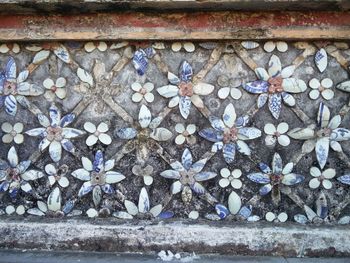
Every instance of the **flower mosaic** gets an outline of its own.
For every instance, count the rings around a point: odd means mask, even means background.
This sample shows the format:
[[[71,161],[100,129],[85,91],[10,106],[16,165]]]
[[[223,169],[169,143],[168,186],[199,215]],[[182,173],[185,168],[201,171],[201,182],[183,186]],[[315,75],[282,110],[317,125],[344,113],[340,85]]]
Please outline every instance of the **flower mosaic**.
[[[190,113],[191,106],[192,104],[197,107],[201,107],[202,101],[199,95],[205,96],[210,94],[214,91],[214,86],[210,84],[201,82],[197,83],[193,83],[192,78],[193,74],[193,70],[190,64],[185,60],[180,66],[179,77],[172,73],[168,71],[168,79],[171,84],[157,88],[158,93],[162,96],[166,98],[170,98],[168,105],[170,108],[178,106],[181,114],[183,118],[187,119]]]
[[[340,142],[350,140],[350,131],[347,129],[339,127],[341,123],[341,116],[337,115],[330,119],[330,111],[328,107],[324,104],[320,102],[317,118],[317,126],[315,126],[304,128],[296,128],[290,131],[288,134],[291,138],[299,140],[306,140],[303,146],[303,151],[309,153],[315,149],[317,160],[322,170],[325,166],[328,158],[330,148],[337,152],[343,152]]]
[[[236,150],[241,153],[247,156],[251,156],[251,150],[245,141],[255,139],[261,136],[261,132],[259,129],[252,127],[246,127],[250,119],[246,116],[240,117],[237,118],[235,109],[232,103],[226,106],[222,119],[214,116],[210,116],[209,118],[212,128],[207,128],[200,131],[199,134],[200,136],[209,141],[214,143],[211,149],[213,153],[222,150],[224,159],[228,163],[232,163],[235,158]]]
[[[205,42],[197,43],[179,40],[175,42],[124,41],[112,43],[100,41],[89,41],[85,43],[12,43],[0,44],[0,116],[0,215],[30,217],[113,217],[117,220],[143,220],[190,219],[193,224],[198,219],[252,222],[262,220],[275,224],[292,221],[303,224],[350,224],[350,150],[349,101],[350,83],[346,64],[348,48],[337,49],[337,45],[332,46],[332,53],[327,45],[316,42],[252,41]],[[282,102],[288,106],[282,109]]]
[[[279,118],[282,106],[282,100],[287,105],[292,107],[296,105],[295,98],[289,93],[300,93],[305,91],[307,87],[304,81],[300,79],[292,77],[296,67],[293,64],[282,69],[282,65],[279,57],[273,54],[268,62],[268,71],[261,67],[256,68],[255,72],[259,80],[253,81],[242,86],[247,91],[254,94],[260,94],[257,100],[257,104],[259,108],[263,107],[267,102],[269,110],[275,119]]]

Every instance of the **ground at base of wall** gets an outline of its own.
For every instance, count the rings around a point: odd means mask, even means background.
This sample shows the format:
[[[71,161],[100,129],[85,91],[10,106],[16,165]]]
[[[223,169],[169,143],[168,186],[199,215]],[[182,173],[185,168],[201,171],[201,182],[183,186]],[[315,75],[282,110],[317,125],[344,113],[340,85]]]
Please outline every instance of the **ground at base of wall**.
[[[91,263],[97,261],[103,263],[119,262],[130,263],[148,263],[157,261],[159,262],[163,261],[184,262],[198,262],[205,263],[214,261],[218,263],[226,263],[230,262],[243,263],[302,263],[306,262],[311,263],[345,263],[350,261],[350,258],[295,258],[273,257],[229,256],[205,255],[199,255],[184,254],[178,259],[162,259],[155,255],[127,254],[101,253],[64,252],[34,251],[28,251],[2,250],[0,253],[0,263],[6,262],[7,263],[11,262],[12,263],[22,262],[31,263],[43,263],[78,262]]]

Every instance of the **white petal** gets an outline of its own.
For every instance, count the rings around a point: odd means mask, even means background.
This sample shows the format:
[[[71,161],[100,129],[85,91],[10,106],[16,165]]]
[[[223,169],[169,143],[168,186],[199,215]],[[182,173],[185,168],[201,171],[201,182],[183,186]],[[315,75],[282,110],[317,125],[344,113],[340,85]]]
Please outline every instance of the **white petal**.
[[[86,214],[89,218],[93,218],[98,216],[98,212],[97,210],[93,208],[89,208],[86,212]]]
[[[171,49],[175,52],[177,52],[181,50],[182,46],[183,45],[179,42],[174,42],[171,47]]]
[[[98,125],[97,129],[99,132],[104,133],[108,131],[109,130],[108,125],[107,123],[103,122],[102,122]]]
[[[223,116],[223,120],[226,126],[229,126],[227,127],[232,128],[234,126],[236,119],[236,114],[235,109],[232,103],[231,103],[226,106]]]
[[[93,79],[92,75],[88,72],[85,70],[81,68],[78,68],[77,73],[78,76],[80,80],[84,82],[89,84],[92,88],[94,82]]]
[[[19,161],[18,158],[17,152],[14,146],[13,146],[9,149],[7,157],[9,163],[12,168],[15,168],[18,164]]]
[[[157,88],[157,92],[162,96],[166,98],[170,98],[178,95],[179,89],[177,86],[171,85],[167,85],[165,86],[164,86]]]
[[[98,138],[102,143],[106,145],[110,145],[112,143],[112,139],[111,138],[108,134],[103,133],[101,134],[100,134]]]
[[[332,187],[332,182],[329,180],[323,180],[322,183],[323,187],[328,190],[329,189],[333,188]]]
[[[225,178],[229,177],[231,174],[230,170],[227,168],[222,168],[220,171],[220,175]]]
[[[341,143],[339,143],[336,141],[330,141],[330,146],[334,151],[338,152],[342,152],[342,148],[340,144]]]
[[[309,83],[310,88],[314,89],[318,89],[320,86],[321,85],[318,79],[314,78],[310,80]]]
[[[240,99],[242,95],[242,92],[237,88],[231,88],[230,93],[231,97],[236,100]]]
[[[55,85],[53,80],[49,78],[48,78],[44,80],[43,85],[46,89],[50,89]]]
[[[141,213],[145,213],[149,212],[150,208],[149,198],[148,194],[146,190],[147,189],[143,187],[141,190],[139,198],[138,207],[139,212]]]
[[[275,220],[276,219],[276,215],[275,214],[271,212],[267,212],[265,216],[265,219],[269,222],[271,222]]]
[[[146,82],[148,83],[145,83],[143,87],[145,88],[147,92],[151,92],[154,88],[154,84],[150,82]]]
[[[56,81],[56,87],[61,88],[65,86],[66,84],[66,79],[62,77],[59,77]]]
[[[48,209],[55,212],[55,211],[59,211],[61,208],[61,193],[59,188],[57,186],[50,194],[48,197],[47,203],[48,205]]]
[[[145,175],[144,177],[143,175],[144,184],[149,186],[150,185],[153,183],[153,177],[149,175]]]
[[[170,101],[169,99],[168,107],[171,108],[176,107],[179,103],[180,97],[178,96],[173,97]]]
[[[202,96],[208,95],[213,92],[214,88],[214,86],[210,84],[204,83],[197,83],[193,88],[193,92],[198,95],[204,95]]]
[[[274,50],[276,46],[274,42],[273,41],[269,41],[265,43],[263,48],[264,48],[265,51],[269,53],[273,51]]]
[[[322,175],[327,179],[333,179],[331,178],[335,177],[336,173],[335,169],[331,168],[330,168],[326,169],[326,170],[322,172]]]
[[[265,124],[264,128],[264,132],[269,135],[274,135],[276,132],[277,131],[275,126],[271,123],[266,123],[268,124]]]
[[[283,122],[279,124],[278,123],[277,130],[280,134],[283,134],[287,132],[289,128],[289,125],[285,122]]]
[[[69,186],[69,179],[68,181],[67,177],[63,176],[58,180],[58,184],[62,187],[64,188]]]
[[[309,187],[313,189],[315,189],[319,187],[320,186],[320,182],[318,178],[314,178],[310,180],[309,183]]]
[[[122,174],[118,172],[112,171],[107,171],[105,175],[106,175],[106,183],[110,184],[117,183],[125,179],[125,176]]]
[[[311,90],[309,93],[309,97],[314,100],[318,99],[320,95],[320,94],[319,90],[318,90],[314,89],[316,90]]]
[[[154,100],[154,95],[151,93],[147,93],[144,95],[144,99],[149,103],[152,103]]]
[[[141,101],[142,100],[144,96],[140,93],[137,92],[133,94],[131,100],[132,98],[132,101],[137,103]]]
[[[241,180],[237,179],[233,179],[231,182],[231,186],[235,189],[240,189],[242,187],[242,183]]]
[[[277,217],[280,222],[286,222],[288,218],[288,215],[284,212],[281,213],[277,216],[279,217]]]
[[[178,133],[183,133],[185,130],[185,128],[183,124],[181,123],[179,123],[175,125],[175,131]]]
[[[97,47],[99,51],[103,52],[107,50],[107,44],[105,42],[101,41],[101,43],[100,41]]]
[[[185,42],[183,45],[184,49],[188,52],[190,52],[190,53],[195,51],[195,45],[191,42]]]
[[[333,86],[333,82],[330,78],[326,78],[321,81],[321,85],[325,88],[331,88]]]
[[[259,67],[255,69],[255,73],[260,80],[262,80],[267,81],[270,77],[266,70],[263,68]]]
[[[281,62],[278,56],[274,55],[272,55],[269,61],[269,65],[268,72],[270,77],[275,77],[279,75],[280,75],[282,67],[281,66]]]
[[[124,205],[128,213],[133,216],[137,215],[139,211],[138,210],[137,206],[132,202],[128,200],[125,200],[124,203]]]
[[[288,66],[282,69],[281,76],[283,78],[290,78],[293,74],[295,70],[295,65],[291,65],[289,66]]]
[[[286,135],[281,135],[277,137],[278,142],[280,145],[285,147],[289,145],[290,144],[290,140],[288,136]]]
[[[228,207],[231,214],[237,214],[239,211],[241,207],[241,199],[239,195],[236,192],[232,191],[228,198]]]
[[[230,93],[230,88],[228,87],[222,87],[224,88],[220,88],[218,92],[218,97],[221,99],[226,99]]]
[[[277,41],[276,46],[278,51],[282,52],[286,52],[288,50],[288,46],[286,42],[282,41]]]
[[[139,92],[142,88],[142,85],[140,83],[136,82],[131,85],[132,90],[137,91],[135,92]]]
[[[310,169],[310,173],[313,177],[317,177],[321,176],[321,172],[320,169],[319,169],[316,167],[311,167]]]
[[[87,132],[91,133],[95,133],[96,131],[96,127],[93,123],[89,122],[85,122],[84,124],[84,128]]]
[[[230,184],[230,182],[227,178],[223,178],[219,180],[219,183],[220,187],[225,188]]]
[[[186,127],[186,131],[189,132],[187,133],[191,135],[195,133],[196,131],[196,125],[192,124],[190,124]]]
[[[291,173],[293,169],[294,165],[291,161],[290,163],[286,164],[282,171],[282,174],[285,175]]]
[[[176,135],[175,142],[177,145],[181,145],[185,142],[186,138],[181,134],[180,133],[177,137]]]
[[[334,91],[330,89],[325,89],[325,90],[321,92],[322,97],[326,100],[331,100],[334,96]]]
[[[183,187],[180,181],[175,181],[171,186],[171,192],[172,194],[176,194],[180,192],[181,191]]]
[[[143,105],[142,105],[140,109],[139,115],[138,118],[139,123],[142,128],[147,128],[151,121],[151,113],[147,106]]]
[[[88,137],[86,140],[86,142],[87,146],[91,146],[96,144],[98,140],[98,137],[93,134],[89,136]]]
[[[328,129],[329,128],[333,130],[339,127],[339,126],[341,122],[341,116],[339,115],[337,115],[333,117],[330,121],[328,125]]]
[[[91,52],[96,48],[95,44],[92,42],[87,42],[84,46],[85,51],[90,53]]]
[[[82,157],[81,160],[82,160],[82,164],[85,170],[90,171],[94,170],[93,169],[93,165],[91,161],[87,158],[86,157]]]

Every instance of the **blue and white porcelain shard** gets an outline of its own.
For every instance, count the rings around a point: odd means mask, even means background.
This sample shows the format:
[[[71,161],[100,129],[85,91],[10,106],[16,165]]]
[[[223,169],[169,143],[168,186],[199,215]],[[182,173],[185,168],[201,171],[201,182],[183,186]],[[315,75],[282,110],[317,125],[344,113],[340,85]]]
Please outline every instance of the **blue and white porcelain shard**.
[[[226,218],[229,213],[229,211],[225,206],[221,204],[217,204],[216,206],[215,204],[215,209],[217,214],[219,215],[220,219],[222,219]]]
[[[184,61],[183,61],[180,67],[179,73],[180,75],[180,79],[185,82],[190,82],[192,79],[193,71],[191,66],[186,60]]]
[[[143,51],[145,50],[139,49],[134,54],[132,61],[134,67],[139,75],[144,75],[147,69],[148,65],[148,61],[147,54]]]
[[[344,184],[350,185],[350,174],[346,174],[346,175],[341,176],[337,178],[338,181]]]
[[[321,73],[324,72],[327,67],[328,61],[327,53],[325,49],[322,48],[316,52],[314,60],[317,67]]]

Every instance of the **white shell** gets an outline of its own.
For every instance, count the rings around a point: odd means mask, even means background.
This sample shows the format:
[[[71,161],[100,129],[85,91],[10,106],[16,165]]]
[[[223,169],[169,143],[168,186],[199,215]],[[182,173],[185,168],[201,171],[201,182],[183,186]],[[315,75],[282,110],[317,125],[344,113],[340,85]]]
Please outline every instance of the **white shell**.
[[[59,188],[57,186],[50,194],[48,198],[47,205],[48,203],[48,209],[55,212],[55,211],[59,211],[61,208],[61,193]]]
[[[93,78],[91,74],[85,70],[81,68],[78,68],[77,73],[78,76],[80,80],[84,82],[89,84],[92,88],[94,81],[93,83]]]
[[[222,87],[224,88],[220,88],[218,92],[218,97],[221,99],[226,99],[230,93],[230,88],[228,87]]]
[[[274,42],[273,41],[269,41],[265,43],[263,48],[264,48],[265,51],[270,53],[271,52],[275,49],[276,46]]]
[[[179,42],[176,42],[172,44],[171,49],[175,52],[177,52],[181,50],[182,46],[183,45]]]
[[[10,205],[6,207],[5,210],[6,214],[10,215],[14,213],[16,210],[14,206],[12,205]]]
[[[286,52],[288,49],[288,44],[286,42],[282,41],[278,41],[276,44],[277,50],[281,52]]]
[[[241,207],[241,199],[239,195],[236,192],[232,191],[228,198],[228,206],[230,213],[235,215],[236,214],[238,213]]]
[[[103,133],[101,134],[100,134],[98,138],[102,143],[106,145],[110,145],[112,141],[111,137],[107,134]]]
[[[190,53],[195,51],[195,45],[191,42],[185,42],[183,45],[184,49],[188,52],[190,52]]]
[[[23,205],[19,205],[16,209],[16,214],[21,215],[23,215],[25,212],[25,207]]]
[[[51,51],[43,50],[39,52],[34,56],[32,63],[37,65],[41,63],[49,57],[50,53],[50,52]]]
[[[195,210],[191,211],[188,215],[189,218],[195,220],[199,218],[199,214],[198,211],[193,211]]]
[[[284,212],[281,213],[277,216],[279,217],[277,217],[280,222],[286,222],[288,218],[288,215]]]
[[[269,222],[271,222],[275,220],[276,216],[275,214],[271,212],[267,212],[265,216],[265,219]]]
[[[93,218],[98,216],[98,212],[97,210],[93,208],[89,208],[86,212],[86,213],[89,218]]]

